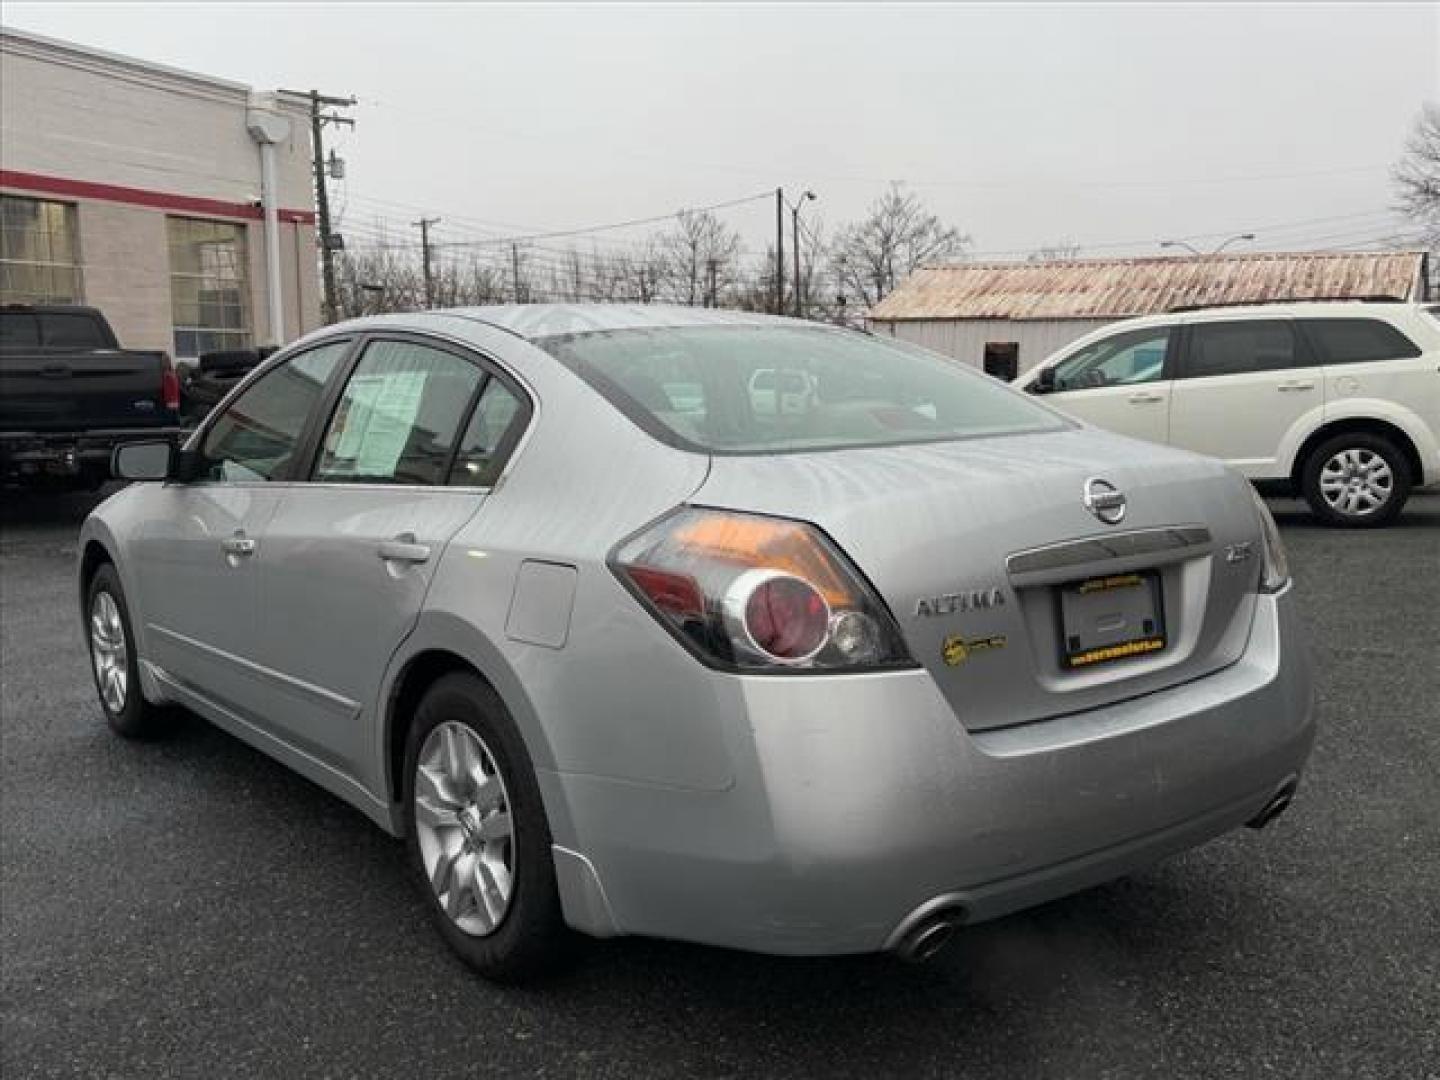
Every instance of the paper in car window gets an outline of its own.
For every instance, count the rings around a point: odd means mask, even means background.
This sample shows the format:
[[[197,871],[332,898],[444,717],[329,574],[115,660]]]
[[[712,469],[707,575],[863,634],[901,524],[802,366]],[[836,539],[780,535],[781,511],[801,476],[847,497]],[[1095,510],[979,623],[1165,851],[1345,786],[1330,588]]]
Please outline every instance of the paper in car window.
[[[419,371],[354,376],[347,389],[345,422],[337,445],[332,452],[333,459],[347,463],[347,471],[356,476],[393,476],[414,424],[423,395],[427,372]]]

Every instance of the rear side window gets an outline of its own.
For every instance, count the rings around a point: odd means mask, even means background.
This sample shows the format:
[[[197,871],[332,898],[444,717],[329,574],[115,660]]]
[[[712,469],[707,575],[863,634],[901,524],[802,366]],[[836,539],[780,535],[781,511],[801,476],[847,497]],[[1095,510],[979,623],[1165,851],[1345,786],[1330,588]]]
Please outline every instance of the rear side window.
[[[495,484],[523,417],[524,406],[520,398],[496,378],[490,377],[468,424],[449,476],[449,484],[461,486],[490,486]]]
[[[0,346],[39,346],[39,321],[33,313],[20,311],[0,312]]]
[[[320,399],[333,370],[350,346],[349,340],[326,344],[292,357],[266,373],[241,393],[212,424],[202,444],[206,478],[220,481],[264,481],[290,478],[290,471],[306,421]]]
[[[433,485],[446,483],[464,418],[485,376],[479,366],[451,352],[413,342],[381,340],[368,346],[350,377],[324,437],[322,457],[313,478],[319,481],[383,484]]]
[[[1419,357],[1422,351],[1406,336],[1390,324],[1377,319],[1328,319],[1309,319],[1303,322],[1304,330],[1321,364],[1343,364]]]
[[[101,349],[109,347],[109,342],[98,321],[88,314],[48,313],[41,316],[42,330],[45,344],[53,347],[75,349]]]
[[[1275,319],[1198,323],[1190,325],[1188,336],[1189,341],[1181,377],[1193,378],[1261,372],[1310,366],[1311,361],[1290,320]]]

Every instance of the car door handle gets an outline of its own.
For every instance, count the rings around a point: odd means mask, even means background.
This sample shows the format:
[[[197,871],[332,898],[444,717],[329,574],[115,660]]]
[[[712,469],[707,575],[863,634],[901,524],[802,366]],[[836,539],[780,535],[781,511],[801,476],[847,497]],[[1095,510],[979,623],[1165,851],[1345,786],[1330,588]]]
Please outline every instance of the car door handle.
[[[221,544],[222,550],[226,555],[238,557],[247,557],[253,554],[256,548],[256,544],[254,540],[247,537],[242,533],[238,533],[224,540]]]
[[[1135,404],[1152,403],[1157,403],[1165,400],[1164,394],[1142,392],[1129,395],[1128,401]]]
[[[1309,390],[1314,388],[1315,384],[1313,381],[1305,380],[1291,380],[1293,381],[1283,382],[1277,385],[1277,390],[1284,392]]]
[[[379,558],[387,562],[401,562],[419,564],[427,562],[431,554],[431,549],[428,545],[417,543],[414,533],[403,533],[393,538],[380,543],[377,550]]]

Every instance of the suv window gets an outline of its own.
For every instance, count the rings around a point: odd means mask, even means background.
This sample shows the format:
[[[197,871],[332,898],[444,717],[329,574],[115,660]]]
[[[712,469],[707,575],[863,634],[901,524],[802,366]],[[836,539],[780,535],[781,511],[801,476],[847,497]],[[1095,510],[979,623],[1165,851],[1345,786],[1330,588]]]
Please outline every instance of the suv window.
[[[19,346],[39,346],[39,320],[33,313],[21,311],[0,312],[0,345]]]
[[[1058,363],[1055,369],[1055,391],[1068,391],[1151,382],[1161,379],[1170,335],[1170,328],[1160,327],[1125,332],[1093,343]]]
[[[1270,371],[1310,366],[1311,360],[1298,339],[1290,319],[1197,322],[1189,327],[1189,341],[1181,377],[1192,378]]]
[[[40,316],[41,327],[46,345],[61,348],[78,349],[104,349],[109,347],[110,343],[98,320],[89,314],[51,312]]]
[[[462,486],[491,486],[496,482],[518,430],[524,409],[521,399],[496,378],[490,377],[468,424],[448,480],[448,484]]]
[[[1337,364],[1410,358],[1418,357],[1423,352],[1410,339],[1390,324],[1377,319],[1355,318],[1346,319],[1316,318],[1303,321],[1304,332],[1322,364]]]
[[[414,342],[380,340],[368,346],[349,379],[322,441],[322,455],[313,478],[320,481],[364,483],[434,485],[447,481],[461,425],[485,376],[476,364],[452,352]]]
[[[262,375],[224,410],[206,432],[201,450],[205,463],[203,477],[223,481],[264,481],[290,478],[290,467],[308,416],[322,396],[328,379],[350,346],[350,341],[335,341],[294,356]]]

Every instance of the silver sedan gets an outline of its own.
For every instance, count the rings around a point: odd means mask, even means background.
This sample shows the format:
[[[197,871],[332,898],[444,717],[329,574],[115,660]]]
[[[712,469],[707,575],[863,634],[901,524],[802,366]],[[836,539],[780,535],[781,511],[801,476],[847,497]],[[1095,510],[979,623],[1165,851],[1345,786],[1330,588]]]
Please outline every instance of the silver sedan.
[[[425,901],[451,947],[490,978],[521,979],[551,967],[574,935],[645,934],[789,955],[889,951],[911,959],[933,954],[957,929],[1121,875],[1244,824],[1263,825],[1289,803],[1313,739],[1310,677],[1283,551],[1270,516],[1243,479],[1214,460],[1121,438],[1080,424],[966,367],[884,338],[775,318],[684,309],[535,306],[384,316],[325,328],[274,356],[227,397],[181,450],[146,443],[117,450],[116,473],[136,481],[92,513],[81,533],[80,594],[101,707],[116,732],[136,737],[162,733],[178,705],[237,735],[355,806],[405,843]]]

